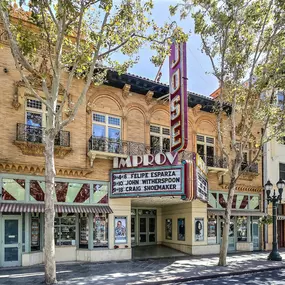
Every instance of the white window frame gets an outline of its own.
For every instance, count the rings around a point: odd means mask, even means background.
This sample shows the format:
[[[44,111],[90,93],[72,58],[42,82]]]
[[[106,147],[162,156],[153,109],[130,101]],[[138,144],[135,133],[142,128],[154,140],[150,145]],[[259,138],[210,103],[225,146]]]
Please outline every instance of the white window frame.
[[[96,137],[93,134],[93,126],[96,125],[100,125],[105,127],[105,134],[104,138],[108,138],[109,140],[109,132],[108,134],[109,127],[118,129],[119,131],[120,129],[120,141],[122,138],[122,121],[121,117],[114,115],[106,114],[98,112],[92,112],[92,136]],[[100,115],[105,116],[105,123],[99,122],[94,120],[93,118],[95,114],[96,114]],[[109,117],[115,118],[120,120],[120,125],[114,125],[109,123]]]
[[[201,134],[197,134],[196,137],[196,152],[198,148],[197,147],[198,143],[199,145],[203,145],[204,149],[204,153],[205,157],[208,157],[207,152],[207,146],[212,146],[214,150],[214,154],[213,155],[214,157],[216,152],[215,147],[215,138],[212,136]],[[198,141],[198,136],[200,136],[204,137],[204,142]],[[213,139],[213,143],[208,143],[207,141],[207,137]]]
[[[150,137],[153,136],[159,137],[159,139],[160,149],[163,150],[163,139],[166,138],[170,140],[170,128],[168,127],[154,124],[150,124]],[[153,132],[151,132],[151,126],[157,127],[161,130],[160,131],[159,133]],[[168,129],[169,131],[169,135],[167,135],[163,134],[163,129]]]
[[[37,114],[41,114],[42,116],[42,126],[40,127],[45,128],[46,126],[46,113],[47,115],[46,105],[42,103],[42,108],[40,109],[38,109],[30,107],[27,106],[28,100],[34,100],[40,102],[38,99],[30,97],[27,97],[25,101],[25,122],[26,126],[28,124],[27,119],[27,112],[35,113]]]
[[[44,128],[46,127],[47,111],[47,106],[36,98],[32,97],[26,97],[25,102],[25,123],[27,126],[27,112],[35,113],[43,115],[42,116],[42,126],[40,127]],[[28,100],[34,100],[42,103],[42,107],[41,109],[31,108],[33,107],[28,107],[27,104]],[[57,107],[61,106],[58,103]]]

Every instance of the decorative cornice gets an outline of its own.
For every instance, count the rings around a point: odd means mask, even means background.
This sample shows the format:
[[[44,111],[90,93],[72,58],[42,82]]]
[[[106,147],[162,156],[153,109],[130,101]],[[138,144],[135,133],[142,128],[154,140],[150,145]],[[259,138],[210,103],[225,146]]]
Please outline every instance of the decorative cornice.
[[[125,84],[122,90],[122,94],[123,98],[127,99],[129,95],[130,97],[131,95],[130,91],[131,85],[127,84]]]
[[[12,105],[14,108],[14,109],[18,110],[18,109],[21,105],[19,101],[19,97],[18,88],[17,84],[14,84],[14,91]]]
[[[30,75],[26,76],[27,79],[28,80],[32,87],[38,90],[42,90],[42,79],[34,76],[33,75]],[[48,74],[46,77],[47,88],[50,89],[51,89],[52,83],[52,76]],[[24,80],[20,80],[15,83],[16,86],[19,87],[21,86],[27,88],[26,84],[25,84]],[[59,94],[64,94],[65,90],[65,89],[62,84],[59,84]]]
[[[45,145],[40,143],[34,143],[23,141],[14,141],[14,144],[21,149],[22,153],[26,155],[37,156],[44,156]],[[54,150],[54,154],[56,158],[63,158],[72,151],[72,147],[55,146]]]
[[[198,104],[192,108],[193,114],[195,116],[197,116],[200,111],[201,111],[202,105]]]
[[[0,172],[11,173],[27,174],[34,175],[44,175],[45,173],[45,168],[44,166],[34,165],[28,164],[30,165],[15,163],[3,161],[0,161]],[[56,167],[56,175],[59,176],[83,177],[85,177],[92,172],[92,171],[93,170],[84,168],[85,169],[67,168]]]
[[[236,185],[236,192],[261,192],[263,191],[263,187],[259,186],[250,186],[242,185],[238,184],[240,185]],[[222,189],[228,189],[229,185],[227,184],[223,185],[222,184]]]
[[[153,91],[148,91],[145,98],[147,104],[149,105],[151,103],[154,93]]]

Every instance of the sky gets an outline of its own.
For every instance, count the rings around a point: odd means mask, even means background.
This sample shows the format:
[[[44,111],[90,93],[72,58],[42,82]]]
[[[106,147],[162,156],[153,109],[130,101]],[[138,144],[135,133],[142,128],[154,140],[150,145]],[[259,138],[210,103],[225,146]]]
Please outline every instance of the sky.
[[[188,90],[203,95],[208,96],[218,88],[218,81],[213,75],[205,73],[212,73],[211,63],[207,56],[201,52],[201,41],[199,35],[194,34],[194,21],[190,16],[185,20],[181,21],[179,15],[171,18],[168,9],[169,5],[173,5],[179,1],[172,0],[154,0],[153,17],[158,25],[163,25],[165,21],[175,20],[179,26],[183,28],[184,32],[192,31],[187,44],[187,64]],[[128,71],[131,73],[154,80],[159,68],[155,67],[150,61],[150,57],[149,50],[146,48],[140,51],[140,61],[132,68]],[[168,59],[166,59],[162,69],[162,76],[160,82],[168,84],[169,82]]]

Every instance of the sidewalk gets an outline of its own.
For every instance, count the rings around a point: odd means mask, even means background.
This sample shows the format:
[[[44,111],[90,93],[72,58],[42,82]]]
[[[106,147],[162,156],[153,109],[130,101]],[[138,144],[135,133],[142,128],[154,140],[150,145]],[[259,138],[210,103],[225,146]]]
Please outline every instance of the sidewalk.
[[[193,280],[199,280],[217,277],[257,272],[276,269],[285,268],[285,251],[280,251],[284,261],[280,262],[267,261],[268,252],[252,253],[238,253],[229,255],[227,267],[217,267],[218,256],[190,256],[174,258],[155,259],[120,262],[98,263],[66,263],[57,265],[57,272],[58,284],[82,285],[97,284],[107,285],[144,284],[150,285],[157,284],[171,284]],[[22,267],[8,269],[2,268],[0,271],[0,285],[16,285],[20,284],[31,285],[43,284],[44,268],[41,264],[40,266]]]

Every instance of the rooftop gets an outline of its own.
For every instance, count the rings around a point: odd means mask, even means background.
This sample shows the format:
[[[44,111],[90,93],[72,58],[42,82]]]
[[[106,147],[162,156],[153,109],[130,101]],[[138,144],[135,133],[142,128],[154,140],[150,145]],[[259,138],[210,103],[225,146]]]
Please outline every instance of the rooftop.
[[[130,91],[139,94],[146,95],[149,90],[154,92],[153,98],[159,99],[169,93],[169,85],[162,83],[156,82],[150,79],[132,74],[128,73],[123,74],[119,74],[115,71],[109,69],[105,83],[107,85],[115,87],[122,89],[125,84],[129,84],[131,87]],[[212,98],[189,91],[188,92],[188,106],[194,108],[198,103],[202,106],[201,110],[208,112],[212,112],[215,102]]]

